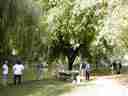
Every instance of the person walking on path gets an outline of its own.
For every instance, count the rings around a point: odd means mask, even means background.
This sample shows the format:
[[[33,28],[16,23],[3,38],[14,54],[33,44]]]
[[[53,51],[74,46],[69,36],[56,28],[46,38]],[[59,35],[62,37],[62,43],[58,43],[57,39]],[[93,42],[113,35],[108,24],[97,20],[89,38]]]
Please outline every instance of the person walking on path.
[[[85,67],[86,80],[90,80],[90,64],[88,62]]]
[[[117,74],[120,74],[122,66],[121,61],[118,61],[117,64]]]
[[[3,85],[6,86],[7,85],[8,77],[8,61],[5,61],[5,62],[2,67],[2,73],[3,81]]]
[[[24,67],[23,63],[22,65],[20,61],[16,61],[18,62],[13,66],[13,70],[14,78],[13,78],[15,86],[18,82],[18,84],[21,84],[22,78]]]

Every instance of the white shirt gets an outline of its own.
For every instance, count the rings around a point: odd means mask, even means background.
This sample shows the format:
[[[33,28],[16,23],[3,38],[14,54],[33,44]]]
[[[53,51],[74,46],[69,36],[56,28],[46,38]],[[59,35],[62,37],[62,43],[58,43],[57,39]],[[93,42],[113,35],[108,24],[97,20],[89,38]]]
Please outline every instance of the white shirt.
[[[5,63],[2,67],[3,71],[3,74],[6,75],[8,74],[8,65],[6,64]]]
[[[24,66],[21,64],[15,64],[13,67],[13,71],[14,75],[22,75],[23,74]]]

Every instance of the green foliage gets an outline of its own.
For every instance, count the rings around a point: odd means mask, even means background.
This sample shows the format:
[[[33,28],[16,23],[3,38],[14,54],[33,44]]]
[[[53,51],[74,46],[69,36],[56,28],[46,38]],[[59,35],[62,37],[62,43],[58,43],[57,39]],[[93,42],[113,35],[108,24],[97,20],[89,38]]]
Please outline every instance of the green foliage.
[[[36,50],[42,48],[42,45],[39,45],[40,41],[41,42],[40,32],[41,33],[38,22],[40,18],[40,12],[39,8],[36,8],[36,3],[29,0],[24,2],[25,1],[11,0],[3,0],[5,1],[0,1],[6,5],[0,6],[2,7],[1,10],[2,10],[0,14],[1,14],[1,21],[0,25],[1,35],[0,42],[1,40],[0,46],[1,44],[1,55],[7,56],[12,54],[12,50],[14,50],[14,48],[17,52],[16,56],[17,55],[21,57],[25,60],[27,60],[31,58],[31,60],[36,59],[37,55],[35,57],[35,54],[40,53],[41,50]],[[9,51],[9,53],[8,54],[8,49]],[[43,53],[41,52],[42,53],[38,55],[40,55]],[[5,55],[4,53],[5,51]],[[9,2],[6,2],[7,1]],[[4,3],[5,2],[7,3]],[[7,7],[8,6],[10,7]]]
[[[68,56],[69,55],[69,51],[67,51],[71,48],[75,49],[79,47],[80,53],[81,55],[82,53],[83,57],[90,58],[91,54],[90,53],[90,47],[93,41],[97,39],[96,38],[97,35],[100,31],[103,25],[103,20],[106,13],[106,9],[107,5],[100,5],[98,10],[100,10],[99,14],[98,15],[96,14],[97,8],[96,10],[96,5],[94,5],[90,7],[85,8],[81,10],[77,10],[75,8],[76,5],[71,2],[72,4],[67,6],[63,9],[60,9],[62,13],[61,14],[57,14],[57,11],[56,14],[58,15],[55,15],[53,21],[52,19],[52,23],[55,25],[52,25],[53,29],[51,31],[50,29],[49,36],[50,40],[49,40],[51,43],[51,57],[53,54],[53,58],[59,57],[62,53],[64,56]],[[79,7],[77,8],[79,9]],[[75,12],[76,11],[78,12]]]
[[[103,26],[103,19],[106,13],[106,9],[107,5],[100,3],[98,9],[96,4],[89,6],[90,7],[81,8],[81,2],[76,3],[76,1],[72,0],[29,0],[25,1],[11,0],[1,0],[0,2],[1,6],[0,10],[0,28],[1,32],[0,39],[0,49],[1,55],[6,55],[2,54],[5,52],[7,56],[12,54],[12,50],[16,50],[17,54],[15,54],[19,56],[22,58],[26,61],[39,61],[40,57],[43,60],[51,62],[57,59],[64,58],[69,55],[69,49],[71,48],[81,50],[75,53],[78,55],[78,53],[88,56],[90,56],[90,46],[93,41],[96,40],[96,37],[100,31],[102,26]],[[99,12],[98,14],[96,13],[97,9]]]

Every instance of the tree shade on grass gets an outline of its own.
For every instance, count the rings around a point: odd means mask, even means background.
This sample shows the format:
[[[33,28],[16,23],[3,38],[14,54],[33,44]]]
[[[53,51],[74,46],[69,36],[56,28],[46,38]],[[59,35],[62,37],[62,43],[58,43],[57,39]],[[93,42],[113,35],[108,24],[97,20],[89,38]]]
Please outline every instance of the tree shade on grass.
[[[46,79],[48,80],[36,81],[31,81],[25,82],[21,85],[17,86],[13,85],[9,85],[8,87],[1,87],[0,90],[0,96],[58,96],[58,95],[63,93],[66,92],[70,91],[71,90],[71,86],[70,86],[64,82],[59,81],[55,80],[50,80]]]

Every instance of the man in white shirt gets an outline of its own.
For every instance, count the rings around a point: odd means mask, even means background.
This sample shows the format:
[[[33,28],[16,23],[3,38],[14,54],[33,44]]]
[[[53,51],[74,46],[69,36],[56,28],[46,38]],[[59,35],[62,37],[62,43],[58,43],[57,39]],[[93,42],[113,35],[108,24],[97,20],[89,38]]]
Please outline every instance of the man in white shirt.
[[[9,61],[5,61],[5,62],[2,67],[2,71],[3,79],[3,85],[6,86],[7,85],[8,75],[8,64],[7,66],[8,62]]]
[[[24,68],[23,63],[22,65],[20,61],[17,61],[17,65],[16,63],[13,67],[14,81],[15,86],[16,85],[18,81],[18,84],[21,84],[21,81],[23,73]]]

